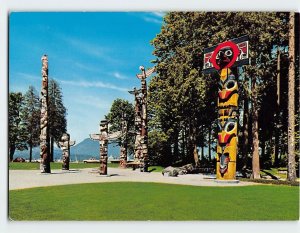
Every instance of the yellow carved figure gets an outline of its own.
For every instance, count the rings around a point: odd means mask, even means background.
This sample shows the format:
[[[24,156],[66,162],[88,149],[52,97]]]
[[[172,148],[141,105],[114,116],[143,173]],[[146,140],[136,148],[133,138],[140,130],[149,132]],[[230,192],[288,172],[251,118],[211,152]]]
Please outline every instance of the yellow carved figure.
[[[231,180],[235,179],[236,169],[236,165],[238,134],[238,86],[237,81],[235,77],[230,69],[222,69],[220,73],[219,91],[218,102],[219,111],[218,112],[219,116],[218,121],[219,119],[218,145],[217,146],[217,166],[216,173],[217,179],[222,180]]]

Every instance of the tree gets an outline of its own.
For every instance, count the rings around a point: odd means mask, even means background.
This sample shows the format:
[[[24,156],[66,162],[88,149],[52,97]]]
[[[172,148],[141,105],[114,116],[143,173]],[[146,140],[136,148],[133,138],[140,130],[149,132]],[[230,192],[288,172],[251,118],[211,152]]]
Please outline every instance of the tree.
[[[135,120],[134,113],[134,109],[133,105],[126,100],[118,98],[114,100],[111,107],[109,112],[106,117],[109,122],[110,126],[109,131],[111,133],[119,131],[123,130],[122,129],[122,124],[121,126],[122,117],[124,117],[127,121],[127,125],[128,131],[134,132],[134,118]],[[133,152],[134,144],[134,138],[135,134],[129,133],[127,138],[128,142],[128,148],[131,154]],[[121,145],[121,138],[118,138],[117,141],[118,144]]]
[[[149,90],[150,94],[149,109],[154,113],[150,117],[151,124],[159,126],[166,135],[168,139],[164,154],[168,159],[169,165],[176,162],[185,163],[198,162],[197,145],[203,144],[206,139],[206,132],[211,132],[211,127],[212,123],[215,119],[216,101],[208,102],[212,97],[216,97],[216,92],[211,91],[209,95],[206,90],[211,88],[216,90],[216,85],[211,85],[211,80],[204,76],[201,71],[201,57],[200,55],[204,48],[203,44],[206,38],[202,37],[198,22],[198,16],[204,23],[205,19],[203,14],[191,12],[171,12],[165,16],[165,22],[160,33],[151,41],[155,48],[154,53],[158,58],[154,61],[156,64],[157,77],[151,80]],[[207,108],[208,104],[211,108]]]
[[[50,156],[50,160],[53,161],[54,157],[54,152],[53,147],[54,149],[54,142],[59,148],[59,142],[63,133],[67,132],[67,120],[66,118],[67,114],[67,110],[63,103],[63,97],[61,88],[58,83],[58,82],[53,79],[49,79],[48,92],[49,96],[48,111],[48,118],[49,120],[48,125],[49,129],[50,145],[50,150],[49,152]]]
[[[8,125],[9,129],[8,130],[9,156],[9,160],[12,161],[16,149],[18,150],[22,150],[27,149],[26,140],[26,131],[23,123],[22,120],[21,108],[23,103],[23,98],[22,93],[18,92],[16,93],[12,92],[10,93],[9,93],[8,120]]]
[[[28,90],[23,97],[23,104],[21,108],[21,112],[23,117],[23,122],[26,133],[26,143],[28,144],[29,148],[29,160],[31,163],[32,157],[32,148],[38,145],[40,140],[39,141],[40,131],[40,103],[39,98],[37,92],[34,88],[33,86],[29,86]]]
[[[165,146],[164,156],[171,156],[176,159],[177,150],[181,159],[190,158],[190,153],[193,149],[194,135],[196,131],[196,142],[198,146],[207,144],[205,139],[210,138],[208,134],[216,135],[216,128],[209,129],[211,125],[215,125],[217,92],[216,84],[218,77],[214,74],[209,77],[202,75],[203,55],[203,49],[212,46],[226,40],[244,35],[249,35],[251,64],[240,70],[239,84],[240,88],[241,117],[243,124],[243,140],[247,145],[243,146],[244,167],[246,167],[248,154],[252,154],[253,164],[253,176],[259,179],[260,161],[260,156],[265,156],[265,153],[259,155],[259,147],[264,148],[274,145],[272,133],[272,128],[277,127],[274,118],[274,108],[268,113],[269,123],[263,122],[261,116],[270,105],[261,104],[268,99],[276,99],[276,91],[273,96],[269,92],[276,83],[276,73],[277,57],[274,53],[275,48],[285,49],[288,44],[287,30],[288,26],[288,13],[221,12],[215,13],[207,12],[170,12],[165,16],[161,31],[152,41],[155,48],[153,53],[157,58],[153,61],[156,65],[157,76],[150,81],[150,96],[149,100],[150,120],[149,125],[154,125],[156,130],[161,130],[166,136],[167,142]],[[287,143],[283,137],[279,145],[283,147]],[[288,107],[283,103],[282,108]],[[282,120],[285,126],[286,122]],[[263,134],[259,133],[264,130]],[[285,115],[281,113],[281,117]]]

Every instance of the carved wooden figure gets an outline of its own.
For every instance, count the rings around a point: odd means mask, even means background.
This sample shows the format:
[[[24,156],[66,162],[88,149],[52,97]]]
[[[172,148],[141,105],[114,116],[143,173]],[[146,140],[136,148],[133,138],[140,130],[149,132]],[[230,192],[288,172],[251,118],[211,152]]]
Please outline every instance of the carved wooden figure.
[[[236,165],[238,138],[238,101],[239,93],[238,95],[237,68],[239,66],[249,64],[248,37],[244,36],[242,37],[233,39],[219,44],[219,45],[208,48],[204,50],[204,64],[203,69],[204,73],[208,73],[217,71],[220,77],[218,95],[218,122],[219,130],[218,134],[217,153],[216,157],[217,161],[216,174],[218,180],[234,180],[236,177]]]
[[[45,55],[41,57],[42,63],[42,77],[41,98],[41,108],[40,129],[40,159],[41,157],[40,167],[41,173],[51,173],[50,164],[49,143],[48,121],[48,59],[47,55]]]
[[[61,141],[59,143],[60,147],[62,150],[63,161],[62,166],[62,170],[69,170],[70,154],[70,147],[74,145],[75,145],[76,142],[74,141],[70,141],[70,135],[68,133],[64,133],[61,138]]]
[[[102,120],[100,123],[100,134],[91,134],[90,137],[92,140],[96,140],[99,141],[100,147],[100,169],[99,171],[100,175],[107,175],[107,170],[108,152],[108,121],[106,120]]]
[[[141,90],[139,89],[134,88],[131,92],[130,90],[129,93],[134,95],[135,99],[135,137],[134,156],[134,162],[138,163],[139,162],[140,162],[142,152],[141,139],[142,118],[142,107],[141,98],[139,95],[141,94]]]
[[[101,146],[100,149],[100,175],[107,175],[107,170],[108,152],[108,123],[106,120],[102,120],[100,123],[100,134],[101,132],[100,141]]]
[[[151,68],[146,71],[144,67],[140,65],[139,69],[143,72],[140,74],[136,74],[137,78],[141,80],[141,93],[140,97],[141,111],[140,116],[141,114],[140,137],[141,135],[139,142],[140,142],[139,149],[140,163],[142,164],[141,171],[147,172],[148,170],[148,159],[149,161],[148,154],[148,141],[147,120],[147,87],[146,78],[150,76],[155,70],[155,67]]]
[[[126,118],[126,114],[122,114],[121,125],[122,125],[121,134],[121,140],[120,157],[120,164],[119,164],[121,168],[126,168],[127,160],[127,141],[128,127],[128,123]]]

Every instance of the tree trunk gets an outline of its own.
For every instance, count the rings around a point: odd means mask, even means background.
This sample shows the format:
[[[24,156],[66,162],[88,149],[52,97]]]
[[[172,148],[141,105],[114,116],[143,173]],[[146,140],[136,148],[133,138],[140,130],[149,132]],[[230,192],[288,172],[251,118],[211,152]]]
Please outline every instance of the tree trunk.
[[[280,114],[280,57],[281,55],[280,50],[278,47],[277,56],[277,99],[276,114],[276,118],[275,122],[276,122],[275,132],[275,136],[274,153],[274,166],[277,167],[279,166],[279,132]]]
[[[182,152],[180,158],[177,159],[179,160],[183,157],[185,157],[185,153],[186,147],[185,142],[186,144],[185,135],[185,129],[183,129],[182,132]]]
[[[194,157],[195,166],[198,167],[199,167],[200,163],[199,162],[198,152],[196,142],[194,145],[193,155]]]
[[[266,158],[265,150],[266,152],[265,148],[266,146],[265,137],[262,137],[261,144],[261,157],[262,157],[264,162],[265,162],[265,164],[269,164],[267,163],[266,162],[267,162],[269,158],[267,156]],[[262,167],[266,169],[268,168],[266,165],[265,167],[263,162]]]
[[[50,137],[50,162],[53,162],[54,160],[54,138],[52,137]]]
[[[178,160],[179,149],[178,142],[179,133],[177,131],[175,132],[174,133],[174,149],[172,158],[171,163],[173,163],[173,162]]]
[[[32,160],[32,144],[30,144],[29,147],[29,162],[33,161]]]
[[[211,125],[209,126],[208,139],[208,159],[210,163],[211,160]]]
[[[291,11],[289,19],[289,64],[288,87],[288,180],[291,181],[295,181],[296,179],[295,156],[295,63],[295,26],[295,13]]]
[[[275,131],[275,136],[274,151],[274,167],[278,167],[279,165],[279,129],[278,125],[279,123],[277,119],[277,121]]]
[[[258,124],[258,120],[257,91],[256,78],[254,77],[252,81],[252,90],[253,94],[252,99],[252,117],[253,121],[252,124],[253,144],[252,149],[253,147],[252,156],[252,176],[250,176],[254,179],[260,179],[260,168],[259,153],[259,149]]]
[[[14,144],[10,145],[9,154],[9,158],[11,163],[13,160],[13,158],[16,148]]]
[[[247,168],[248,158],[248,143],[249,131],[248,133],[249,125],[249,104],[247,96],[244,101],[244,111],[243,118],[243,137],[242,154],[243,158],[242,159],[243,162],[242,169],[244,172]]]

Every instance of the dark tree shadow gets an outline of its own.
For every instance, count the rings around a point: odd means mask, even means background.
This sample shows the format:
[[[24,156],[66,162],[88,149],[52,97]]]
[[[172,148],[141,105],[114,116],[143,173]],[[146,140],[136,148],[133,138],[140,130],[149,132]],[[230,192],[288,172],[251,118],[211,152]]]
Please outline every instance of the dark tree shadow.
[[[275,176],[269,172],[268,172],[264,170],[261,171],[263,172],[267,175],[269,175],[272,179],[277,180],[278,180],[278,177]]]

